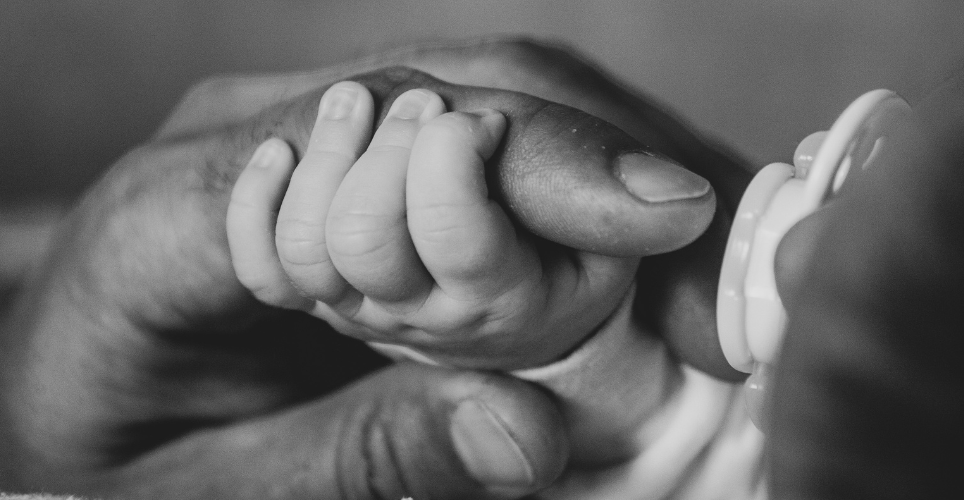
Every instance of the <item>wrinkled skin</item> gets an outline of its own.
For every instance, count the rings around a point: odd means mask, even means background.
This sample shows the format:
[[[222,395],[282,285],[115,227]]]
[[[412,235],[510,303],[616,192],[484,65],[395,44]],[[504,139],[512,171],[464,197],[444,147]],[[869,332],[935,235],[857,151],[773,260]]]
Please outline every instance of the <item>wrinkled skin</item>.
[[[386,368],[385,361],[305,317],[261,308],[231,280],[221,229],[225,192],[257,141],[277,132],[300,147],[314,108],[283,103],[348,77],[390,66],[408,66],[453,83],[520,91],[577,108],[614,124],[638,141],[679,161],[713,181],[721,209],[707,232],[689,247],[641,261],[637,313],[648,319],[682,359],[722,377],[733,378],[716,346],[711,312],[727,214],[748,179],[740,165],[706,145],[660,110],[616,86],[591,67],[566,53],[525,42],[492,42],[408,49],[312,74],[210,80],[190,92],[153,141],[128,154],[75,208],[45,265],[6,315],[0,340],[0,489],[161,497],[251,497],[390,498],[403,490],[424,493],[417,498],[484,497],[488,493],[459,466],[443,429],[453,408],[461,400],[481,401],[508,422],[537,467],[535,489],[552,481],[564,465],[566,449],[559,417],[550,398],[531,387],[496,375],[445,371],[409,365]],[[776,498],[939,498],[957,485],[956,457],[962,448],[961,339],[956,314],[964,300],[964,232],[960,133],[964,128],[964,89],[958,80],[922,105],[923,139],[910,132],[905,152],[869,174],[851,195],[797,226],[785,242],[778,261],[781,291],[790,307],[791,327],[776,383],[768,454]],[[305,117],[265,124],[282,106]],[[378,437],[388,435],[395,453],[379,454]]]
[[[568,451],[561,417],[550,397],[531,385],[492,373],[460,372],[406,364],[386,367],[386,361],[307,316],[260,307],[234,278],[224,236],[224,214],[232,183],[256,146],[268,136],[280,136],[302,153],[322,91],[330,84],[354,76],[371,88],[383,110],[403,90],[423,85],[438,92],[453,109],[487,106],[504,111],[510,123],[506,148],[527,153],[501,159],[493,167],[501,198],[523,227],[535,234],[589,252],[643,255],[677,249],[699,238],[683,250],[641,260],[638,311],[683,360],[724,378],[738,378],[721,357],[713,325],[716,282],[730,212],[749,177],[740,164],[698,139],[672,117],[615,84],[591,66],[565,52],[522,41],[489,41],[408,49],[312,74],[216,79],[200,85],[185,98],[152,141],[128,153],[93,186],[65,220],[49,254],[6,317],[0,339],[0,447],[9,452],[0,461],[0,488],[123,497],[344,498],[465,498],[520,495],[548,485],[563,471]],[[610,151],[651,148],[675,159],[715,184],[717,208],[684,204],[665,213],[627,208],[593,215],[593,207],[577,207],[598,232],[580,231],[580,217],[565,217],[566,206],[545,210],[557,196],[530,183],[525,161],[557,154],[550,173],[597,190],[598,207],[618,206],[625,192],[605,174],[612,158],[566,154],[585,144],[613,146]],[[523,487],[496,489],[471,477],[458,458],[448,431],[454,410],[467,401],[486,407],[506,425],[532,466],[533,481]],[[626,247],[624,235],[639,234],[636,224],[657,217],[674,221],[640,248]],[[594,131],[573,142],[564,134],[573,123]]]

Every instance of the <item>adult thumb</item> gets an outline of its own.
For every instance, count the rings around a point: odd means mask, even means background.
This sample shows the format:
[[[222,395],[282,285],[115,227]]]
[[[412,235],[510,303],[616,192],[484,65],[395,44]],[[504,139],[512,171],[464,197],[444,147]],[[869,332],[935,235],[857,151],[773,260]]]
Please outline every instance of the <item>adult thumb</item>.
[[[425,499],[436,498],[517,498],[538,490],[556,480],[568,460],[568,445],[561,417],[551,399],[533,385],[496,374],[456,371],[413,364],[398,364],[377,373],[332,396],[275,414],[190,436],[149,455],[124,470],[105,494],[124,497],[167,498],[199,498],[212,491],[225,498]]]
[[[516,92],[450,84],[409,68],[390,68],[350,78],[370,89],[380,114],[384,114],[397,96],[412,88],[424,88],[441,95],[449,110],[466,111],[489,108],[503,112],[509,124],[500,149],[488,163],[490,196],[500,200],[521,225],[538,236],[575,249],[615,256],[643,256],[675,250],[695,240],[710,224],[716,207],[714,191],[705,179],[653,151],[613,125],[579,110]],[[313,126],[319,100],[326,87],[269,110],[261,118],[261,127],[252,134],[249,126],[243,129],[244,137],[258,141],[273,136],[287,139],[302,153]],[[246,159],[255,145],[241,152]]]

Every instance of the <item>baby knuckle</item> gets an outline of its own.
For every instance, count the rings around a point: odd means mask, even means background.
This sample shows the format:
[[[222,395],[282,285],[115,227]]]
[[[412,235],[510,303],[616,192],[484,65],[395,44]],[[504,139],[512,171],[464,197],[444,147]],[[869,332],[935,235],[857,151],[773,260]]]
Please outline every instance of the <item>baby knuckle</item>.
[[[413,335],[408,339],[413,346],[425,348],[454,347],[459,350],[464,350],[472,347],[465,343],[470,342],[474,345],[487,335],[484,328],[490,313],[488,302],[477,300],[473,297],[457,296],[446,292],[441,300],[436,299],[432,310],[423,309],[409,318],[414,329],[421,334]],[[455,341],[454,346],[448,344]]]
[[[477,251],[466,253],[461,260],[449,273],[464,282],[469,283],[486,282],[490,279],[492,274],[497,270],[500,263],[495,261],[489,252]],[[484,290],[477,290],[480,295],[487,296],[492,293],[487,286]]]
[[[459,246],[479,231],[461,214],[465,206],[447,203],[424,205],[410,208],[409,216],[413,239],[417,239],[427,244],[436,245]]]
[[[411,150],[406,141],[406,144],[383,143],[370,145],[366,151],[367,155],[377,155],[380,159],[386,157],[391,158],[400,156],[402,157],[406,157],[410,154]]]
[[[328,144],[317,146],[310,152],[317,156],[317,164],[321,165],[344,164],[350,164],[358,159],[354,151],[347,149],[347,143],[339,143],[334,145]]]
[[[283,233],[294,239],[316,239],[318,235],[324,233],[325,225],[324,221],[313,217],[297,214],[301,209],[296,209],[286,215],[284,209],[279,216],[275,231],[280,234]]]
[[[474,136],[476,131],[479,127],[477,118],[467,113],[455,111],[443,114],[428,122],[419,134],[432,141],[461,142]]]
[[[295,272],[320,266],[329,262],[330,260],[325,246],[309,242],[279,241],[277,247],[279,259],[284,267],[291,272]]]
[[[484,327],[490,314],[485,305],[477,300],[465,300],[452,316],[449,324],[443,326],[446,332],[460,332],[469,336],[477,341],[483,340],[489,336]],[[460,342],[464,339],[459,339]]]
[[[327,242],[327,248],[330,254],[342,257],[356,258],[368,256],[379,253],[383,249],[387,247],[390,240],[392,226],[378,216],[358,214],[343,214],[330,222],[328,229]]]
[[[471,248],[463,251],[455,261],[450,263],[445,270],[445,274],[453,279],[466,284],[475,284],[479,282],[486,282],[490,280],[492,274],[498,271],[501,264],[487,249],[479,248]]]
[[[327,261],[328,258],[324,235],[324,227],[316,222],[302,219],[285,218],[278,221],[276,228],[276,244],[279,256],[283,262],[294,265],[309,265]]]

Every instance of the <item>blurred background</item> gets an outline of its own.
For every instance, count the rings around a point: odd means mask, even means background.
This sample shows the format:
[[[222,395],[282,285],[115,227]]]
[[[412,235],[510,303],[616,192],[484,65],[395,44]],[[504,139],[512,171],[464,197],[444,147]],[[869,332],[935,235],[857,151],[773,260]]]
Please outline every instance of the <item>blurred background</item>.
[[[11,231],[31,231],[12,223],[41,212],[32,207],[71,200],[121,153],[148,137],[190,85],[207,76],[222,73],[253,73],[317,68],[406,43],[493,34],[523,34],[564,42],[593,58],[624,81],[653,96],[694,125],[759,164],[789,158],[797,142],[810,132],[827,127],[845,105],[864,91],[880,87],[892,88],[914,103],[964,64],[964,1],[929,0],[319,0],[1,0],[0,5],[0,219],[7,220],[0,256],[11,253]]]

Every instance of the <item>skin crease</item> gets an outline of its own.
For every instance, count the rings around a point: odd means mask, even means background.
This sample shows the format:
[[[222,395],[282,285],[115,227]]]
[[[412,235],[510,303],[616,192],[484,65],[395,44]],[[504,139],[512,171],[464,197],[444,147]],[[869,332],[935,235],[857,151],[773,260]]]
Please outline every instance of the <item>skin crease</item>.
[[[717,209],[710,229],[689,248],[643,260],[638,281],[656,280],[657,286],[647,287],[652,306],[647,308],[644,299],[639,299],[643,316],[681,359],[706,372],[726,380],[739,381],[747,376],[729,366],[720,349],[715,330],[715,299],[719,268],[725,243],[733,212],[755,169],[729,152],[694,133],[681,119],[666,112],[648,96],[636,94],[588,60],[566,48],[522,39],[501,39],[497,38],[411,47],[372,56],[364,60],[311,73],[253,78],[221,78],[202,83],[183,101],[157,135],[161,138],[210,126],[210,122],[238,120],[262,110],[264,106],[315,90],[319,79],[334,82],[377,67],[405,65],[453,83],[513,90],[570,106],[614,124],[640,142],[669,157],[711,181],[717,194]],[[678,311],[671,316],[686,319],[681,323],[645,311],[663,309]]]
[[[35,283],[8,313],[0,340],[1,443],[8,454],[0,463],[4,488],[159,497],[207,497],[243,484],[236,497],[306,496],[347,486],[327,483],[321,471],[332,468],[331,456],[317,452],[330,443],[322,429],[352,421],[355,415],[381,415],[366,402],[381,398],[393,412],[427,424],[403,429],[419,439],[398,444],[418,444],[439,464],[455,464],[458,460],[428,428],[438,426],[437,413],[412,407],[427,400],[430,408],[451,406],[451,391],[468,391],[543,433],[535,441],[555,443],[562,426],[544,394],[493,375],[443,373],[423,366],[384,371],[320,402],[312,401],[385,364],[354,342],[322,330],[307,317],[264,309],[236,290],[213,290],[235,307],[225,311],[210,307],[193,311],[141,310],[142,320],[166,325],[154,339],[124,336],[119,344],[109,333],[126,328],[124,315],[98,314],[104,296],[123,310],[139,292],[162,304],[166,291],[119,286],[93,271],[101,267],[139,277],[183,272],[178,266],[136,258],[156,250],[150,241],[131,248],[136,239],[97,239],[83,235],[144,235],[151,216],[180,221],[166,236],[218,235],[218,231],[186,216],[196,214],[198,199],[183,195],[231,184],[223,173],[172,178],[159,164],[199,167],[215,160],[242,162],[243,154],[197,160],[185,145],[210,145],[212,131],[238,125],[274,104],[379,64],[375,58],[358,65],[303,77],[211,80],[190,95],[150,146],[133,151],[78,208],[60,242],[72,242],[76,252],[60,255]],[[828,226],[815,217],[798,226],[786,241],[842,242],[860,234],[853,246],[824,256],[812,269],[792,251],[810,246],[785,243],[778,258],[781,292],[790,298],[792,329],[778,383],[770,453],[776,496],[783,498],[935,498],[958,485],[953,459],[961,449],[960,340],[955,321],[960,304],[961,206],[959,133],[963,108],[935,97],[925,125],[936,139],[929,147],[944,153],[911,155],[922,168],[908,169],[898,160],[855,194],[858,200],[821,213]],[[494,68],[516,69],[517,79],[500,84],[550,96],[601,117],[677,159],[714,180],[721,206],[732,206],[733,194],[711,174],[739,164],[708,148],[649,104],[621,93],[579,91],[602,77],[567,54],[526,43],[493,43],[402,52],[390,63],[440,69],[493,86]],[[650,295],[674,312],[705,303],[710,263],[681,275],[656,271],[671,265],[687,270],[697,257],[694,245],[719,246],[717,219],[706,234],[684,250],[644,260],[639,283],[651,287],[654,279],[681,285]],[[637,311],[655,324],[683,360],[712,368],[714,331],[694,333],[639,303]],[[849,301],[862,279],[834,280],[854,267],[897,281],[858,305],[880,315],[857,315],[856,327],[832,311],[857,305]],[[129,395],[90,382],[103,365],[119,376],[159,380],[160,394]],[[465,498],[485,495],[459,469],[434,477],[436,495]],[[889,242],[928,241],[937,258],[909,260],[898,243],[882,248],[873,242],[882,235]],[[25,382],[41,383],[65,396],[65,409],[38,406]],[[171,280],[207,288],[217,273],[186,273]],[[228,272],[222,255],[212,251],[205,269]],[[549,481],[562,465],[543,459],[540,480]],[[71,331],[72,336],[41,335],[25,340],[20,331]],[[479,64],[478,74],[452,64],[461,55]],[[909,214],[894,224],[879,224],[880,213]],[[159,194],[150,182],[184,183]],[[84,430],[90,440],[81,443],[65,421]],[[565,456],[565,449],[546,448],[545,457]],[[101,203],[104,198],[128,201],[122,208]],[[850,330],[855,336],[837,344],[833,337]],[[843,419],[820,418],[829,407]],[[866,381],[883,382],[883,390],[870,390]],[[357,436],[363,429],[349,426],[346,435]],[[77,281],[58,277],[68,269]],[[154,203],[154,195],[173,203]],[[260,407],[244,406],[255,398]]]
[[[234,279],[223,235],[223,214],[233,180],[255,147],[268,136],[281,136],[302,152],[322,90],[333,82],[383,66],[386,59],[375,59],[312,75],[273,78],[211,80],[190,94],[152,142],[128,153],[93,187],[66,220],[47,259],[8,316],[0,340],[0,394],[0,443],[21,459],[0,463],[5,488],[120,496],[199,497],[214,491],[239,497],[312,496],[333,490],[344,496],[394,496],[402,490],[446,497],[488,497],[488,493],[462,469],[446,433],[449,417],[461,400],[481,400],[511,427],[535,467],[535,490],[559,475],[567,454],[561,419],[549,397],[529,385],[493,374],[448,371],[416,366],[395,366],[360,379],[385,362],[305,317],[260,307]],[[608,142],[610,151],[639,148],[641,138],[715,182],[740,165],[707,145],[646,101],[628,94],[591,67],[564,52],[526,42],[492,41],[444,48],[421,48],[384,57],[392,64],[442,68],[483,85],[531,89],[617,124],[622,132],[591,117],[516,94],[448,86],[417,71],[393,69],[369,74],[366,81],[385,105],[406,88],[430,85],[453,106],[504,108],[521,147],[505,146],[509,162],[572,146],[563,142],[536,152],[525,146],[559,138],[555,120],[571,120],[600,135],[579,140]],[[681,358],[722,376],[730,376],[708,320],[712,294],[701,284],[715,279],[710,265],[687,270],[697,255],[678,252],[652,262],[656,284],[642,281],[641,288],[668,287],[653,298],[668,313],[644,312]],[[516,204],[513,215],[536,234],[585,243],[553,214]],[[422,449],[417,463],[401,465],[389,455],[332,452],[336,449],[358,451],[374,429],[386,432],[396,450]],[[708,232],[695,243],[723,254],[718,235],[740,182],[719,182],[716,215]],[[498,171],[504,198],[511,207],[529,189],[523,169]],[[663,251],[687,244],[709,223],[712,207],[680,206],[681,213],[702,213],[703,222],[685,227]],[[691,324],[677,324],[671,319],[687,309],[701,313]],[[626,196],[611,179],[605,181],[610,197]],[[447,464],[450,474],[424,474],[434,464]],[[607,239],[586,241],[586,247],[603,252]],[[582,179],[597,183],[599,171],[581,169]],[[580,158],[606,168],[608,157]],[[379,487],[357,479],[375,476]],[[629,207],[620,216],[636,218]]]
[[[712,206],[712,196],[655,206],[640,205],[605,169],[576,169],[565,181],[596,186],[592,196],[582,197],[560,185],[556,173],[563,164],[594,165],[608,163],[624,151],[640,151],[639,144],[617,129],[577,111],[529,99],[521,100],[517,94],[504,93],[497,96],[499,110],[507,116],[509,124],[503,144],[489,164],[515,167],[490,170],[491,184],[502,188],[494,193],[521,226],[546,239],[585,251],[620,256],[644,249],[659,254],[669,249],[653,245],[654,240],[672,242],[677,246],[702,232],[709,221],[707,207]],[[538,366],[559,358],[607,316],[628,287],[635,263],[631,260],[614,260],[603,262],[590,256],[598,280],[614,281],[614,285],[603,285],[617,294],[605,298],[606,309],[596,303],[586,304],[578,321],[564,321],[565,328],[549,328],[544,331],[552,338],[533,337],[524,344],[513,338],[510,342],[490,342],[486,338],[468,345],[460,339],[455,350],[472,354],[455,356],[444,346],[427,346],[435,359],[459,366],[510,369]],[[685,271],[699,270],[696,274],[671,283],[673,266],[664,266],[663,282],[652,288],[663,290],[673,287],[684,291],[667,300],[680,305],[675,317],[659,326],[687,337],[698,328],[715,332],[712,324],[704,321],[714,315],[715,287],[703,289],[704,272],[715,273],[716,264],[702,265],[706,255],[693,255],[692,261],[702,263]],[[406,69],[392,69],[386,82],[381,72],[373,78],[362,74],[354,79],[373,91],[380,123],[394,98],[412,88],[425,88],[439,93],[451,109],[476,109],[485,104],[470,93],[453,92],[440,82]],[[689,322],[697,308],[705,313],[699,316],[703,324]],[[555,144],[559,137],[565,138],[566,146],[546,148],[545,144]],[[527,142],[521,145],[513,138],[524,131]],[[714,228],[724,225],[725,214],[716,219]],[[659,225],[644,225],[645,220],[659,220]],[[530,364],[521,366],[515,359],[520,356]],[[702,204],[703,210],[699,218],[693,216]],[[541,351],[540,358],[533,358],[529,353]],[[603,149],[586,145],[606,143]],[[572,258],[587,259],[581,251]],[[690,284],[699,287],[694,294],[689,288]],[[606,207],[605,211],[594,210],[601,205]],[[706,253],[706,244],[697,247]],[[306,141],[294,139],[296,146]],[[715,229],[711,237],[721,237]],[[316,100],[313,92],[308,100]]]

